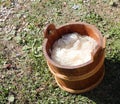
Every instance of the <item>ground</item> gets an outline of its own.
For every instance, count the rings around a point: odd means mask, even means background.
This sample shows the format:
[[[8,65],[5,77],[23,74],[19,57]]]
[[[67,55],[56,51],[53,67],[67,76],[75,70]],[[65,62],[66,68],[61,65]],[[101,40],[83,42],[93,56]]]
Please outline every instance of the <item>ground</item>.
[[[120,94],[120,62],[120,11],[120,1],[118,0],[57,0],[1,0],[0,3],[0,104],[119,104],[120,102],[119,98]],[[56,83],[52,75],[49,71],[44,58],[42,50],[43,34],[44,29],[48,23],[53,23],[57,26],[67,23],[72,21],[81,21],[89,23],[95,25],[107,39],[106,47],[105,66],[105,74],[104,78],[102,82],[98,87],[93,90],[86,93],[75,95],[76,94],[71,94],[60,89]]]

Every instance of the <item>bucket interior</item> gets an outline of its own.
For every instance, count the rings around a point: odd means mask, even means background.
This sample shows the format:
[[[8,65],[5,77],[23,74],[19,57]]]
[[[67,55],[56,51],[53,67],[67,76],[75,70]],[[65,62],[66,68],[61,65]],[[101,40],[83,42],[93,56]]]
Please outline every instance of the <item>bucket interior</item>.
[[[101,45],[101,38],[99,34],[99,33],[96,28],[90,25],[86,24],[68,24],[70,25],[66,25],[61,27],[57,29],[56,28],[56,32],[52,32],[55,34],[50,35],[47,40],[46,44],[45,48],[46,46],[46,50],[49,57],[51,57],[51,53],[50,55],[52,48],[52,47],[55,41],[56,41],[64,35],[68,34],[69,33],[75,33],[75,32],[81,35],[86,35],[92,37],[95,41],[96,39],[96,41],[100,47]]]

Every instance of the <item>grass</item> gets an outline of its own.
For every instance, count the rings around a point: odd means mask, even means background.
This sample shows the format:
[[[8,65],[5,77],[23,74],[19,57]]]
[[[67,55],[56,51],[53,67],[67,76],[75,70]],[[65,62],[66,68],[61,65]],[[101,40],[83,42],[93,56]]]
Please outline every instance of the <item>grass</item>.
[[[0,104],[4,104],[8,103],[15,104],[75,104],[116,104],[120,103],[119,97],[120,95],[120,70],[119,72],[120,66],[120,27],[120,23],[113,21],[110,16],[104,16],[96,12],[92,7],[92,5],[96,5],[96,1],[93,0],[91,4],[88,2],[83,3],[81,0],[72,1],[66,0],[65,1],[61,0],[52,0],[48,1],[44,0],[28,1],[18,3],[10,1],[5,0],[0,2],[1,7],[3,6],[4,10],[1,9],[3,14],[1,16],[2,21],[0,25],[0,39],[1,39],[0,44],[1,45],[0,50]],[[43,35],[43,31],[46,25],[50,23],[54,23],[57,26],[70,22],[71,21],[83,21],[95,25],[101,31],[103,35],[107,37],[106,56],[105,63],[105,67],[106,73],[104,79],[100,85],[92,91],[82,94],[77,95],[66,92],[60,89],[57,85],[52,75],[49,71],[45,60],[43,54],[42,49]],[[79,8],[75,9],[71,8],[75,5],[79,5]],[[9,13],[4,11],[10,10],[10,14],[6,14]],[[103,2],[105,5],[108,3]],[[112,8],[114,7],[109,7]]]

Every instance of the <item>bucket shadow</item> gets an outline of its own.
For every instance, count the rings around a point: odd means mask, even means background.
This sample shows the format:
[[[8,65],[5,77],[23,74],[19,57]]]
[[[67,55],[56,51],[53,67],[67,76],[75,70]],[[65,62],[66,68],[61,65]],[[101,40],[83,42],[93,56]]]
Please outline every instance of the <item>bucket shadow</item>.
[[[120,95],[120,61],[113,59],[116,61],[112,61],[112,59],[105,59],[105,75],[103,80],[99,86],[98,84],[98,87],[91,91],[87,93],[81,94],[83,95],[94,101],[98,104],[120,104],[120,97],[119,99]]]

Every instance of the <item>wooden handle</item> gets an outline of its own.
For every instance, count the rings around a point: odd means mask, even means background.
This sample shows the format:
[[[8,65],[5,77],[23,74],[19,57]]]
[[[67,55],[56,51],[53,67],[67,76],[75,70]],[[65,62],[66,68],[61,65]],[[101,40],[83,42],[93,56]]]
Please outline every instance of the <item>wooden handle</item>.
[[[49,38],[49,36],[55,34],[56,30],[56,29],[54,24],[49,24],[46,28],[44,32],[44,38]]]

